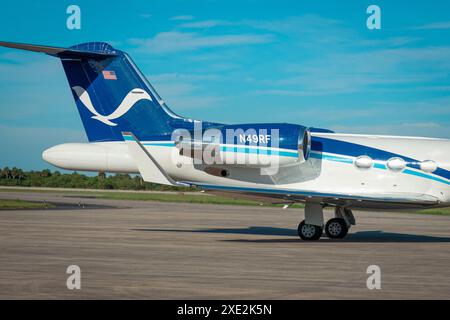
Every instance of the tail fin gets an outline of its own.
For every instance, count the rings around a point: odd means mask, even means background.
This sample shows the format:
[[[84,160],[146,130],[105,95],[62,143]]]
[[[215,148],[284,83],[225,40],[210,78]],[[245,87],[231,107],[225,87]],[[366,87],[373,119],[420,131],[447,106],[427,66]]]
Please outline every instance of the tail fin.
[[[171,119],[182,119],[168,108],[128,55],[124,52],[114,49],[110,44],[99,42],[84,43],[68,48],[63,48],[4,42],[0,42],[1,46],[45,53],[60,58],[70,86],[87,135],[90,142],[103,141],[124,141],[121,132],[132,132],[141,140],[149,140],[153,137],[171,134],[173,128]]]

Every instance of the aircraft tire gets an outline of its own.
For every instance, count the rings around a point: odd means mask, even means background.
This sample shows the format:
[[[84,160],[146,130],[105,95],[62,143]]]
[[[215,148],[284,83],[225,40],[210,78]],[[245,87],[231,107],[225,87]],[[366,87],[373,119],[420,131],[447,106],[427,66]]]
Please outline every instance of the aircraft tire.
[[[317,240],[321,237],[323,230],[323,228],[318,226],[306,224],[304,220],[299,224],[298,229],[298,234],[301,239],[307,241]]]
[[[325,230],[326,235],[331,239],[341,239],[343,238],[347,235],[348,231],[348,227],[344,219],[340,218],[332,218],[326,223]]]

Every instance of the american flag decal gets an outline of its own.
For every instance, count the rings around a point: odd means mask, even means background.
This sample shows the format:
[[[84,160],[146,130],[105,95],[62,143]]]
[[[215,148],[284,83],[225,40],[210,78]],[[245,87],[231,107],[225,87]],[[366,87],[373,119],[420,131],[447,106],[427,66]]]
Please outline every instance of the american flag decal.
[[[102,72],[104,79],[109,80],[117,80],[117,77],[115,72],[114,71],[110,71],[104,70]]]

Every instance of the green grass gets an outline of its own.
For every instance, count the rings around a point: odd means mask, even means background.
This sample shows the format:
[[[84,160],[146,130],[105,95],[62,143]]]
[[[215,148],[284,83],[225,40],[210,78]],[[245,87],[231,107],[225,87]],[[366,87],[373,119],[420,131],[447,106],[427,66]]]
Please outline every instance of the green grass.
[[[197,194],[185,194],[181,192],[165,193],[139,192],[140,193],[126,192],[111,192],[85,191],[73,191],[62,189],[57,191],[49,190],[35,190],[24,188],[19,189],[0,189],[0,192],[15,192],[19,191],[36,192],[45,192],[62,194],[66,196],[73,196],[90,197],[102,199],[124,200],[152,201],[186,203],[210,204],[231,205],[237,205],[260,206],[260,202],[250,200],[236,199],[226,197],[206,194],[198,192]],[[46,206],[42,203],[9,200],[0,200],[0,209],[13,208],[42,208]],[[437,215],[450,215],[450,208],[435,208],[435,209],[400,211],[400,212],[420,214]],[[304,208],[304,204],[295,204],[290,208]],[[265,204],[262,206],[280,207],[284,205],[277,205]],[[11,202],[8,207],[6,202]]]
[[[438,215],[450,215],[450,208],[436,208],[434,209],[430,209],[422,210],[414,212],[415,213],[421,214]]]
[[[151,193],[133,193],[107,192],[103,193],[99,192],[89,192],[82,194],[91,197],[104,199],[123,200],[155,201],[168,202],[190,203],[209,204],[234,205],[247,205],[252,206],[261,205],[261,203],[256,201],[241,199],[236,199],[225,197],[200,193],[196,194],[191,194],[175,193],[171,194]],[[281,205],[277,205],[263,204],[263,206],[283,206]],[[298,208],[304,206],[300,204],[296,204],[294,207]]]
[[[34,209],[49,208],[54,206],[48,203],[32,202],[20,200],[6,200],[0,199],[0,210],[3,209]]]
[[[199,203],[210,204],[224,204],[247,205],[257,205],[257,202],[245,200],[233,199],[211,195],[200,194],[196,195],[186,194],[181,193],[171,194],[149,193],[121,193],[117,192],[111,193],[106,192],[104,193],[94,192],[92,193],[87,193],[92,197],[105,199],[126,200],[156,201],[169,202]]]
[[[226,197],[204,194],[200,193],[197,195],[178,193],[170,194],[146,193],[124,193],[116,192],[112,193],[104,192],[106,193],[96,192],[84,192],[82,193],[92,197],[105,199],[128,200],[155,201],[170,202],[198,203],[203,204],[241,205],[248,205],[252,206],[261,205],[260,202],[250,200],[236,199]],[[431,209],[415,211],[411,210],[406,213],[426,214],[435,215],[450,215],[450,208],[438,208],[434,209]],[[303,204],[299,203],[291,206],[291,208],[304,208]],[[275,205],[265,203],[263,206],[280,207],[284,206],[279,204]]]
[[[234,199],[232,197],[226,197],[208,194],[199,192],[195,194],[187,194],[180,192],[165,193],[141,192],[111,192],[85,191],[74,191],[62,189],[57,191],[51,190],[36,190],[24,188],[18,189],[0,189],[0,192],[33,192],[56,193],[66,196],[77,197],[77,196],[103,199],[122,200],[153,201],[167,202],[188,203],[210,204],[231,205],[238,205],[259,206],[262,204],[257,201],[241,199]],[[303,208],[304,204],[294,204],[291,208]],[[282,207],[282,204],[273,205],[264,203],[263,206],[271,206]]]

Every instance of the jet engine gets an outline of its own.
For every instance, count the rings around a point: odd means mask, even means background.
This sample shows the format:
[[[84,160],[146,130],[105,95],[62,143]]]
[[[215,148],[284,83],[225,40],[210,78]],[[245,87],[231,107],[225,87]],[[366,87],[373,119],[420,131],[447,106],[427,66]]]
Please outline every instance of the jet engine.
[[[179,151],[180,155],[190,157],[199,160],[199,163],[214,164],[239,165],[243,166],[258,167],[270,166],[276,164],[283,166],[298,163],[302,163],[308,160],[311,147],[311,136],[308,128],[300,125],[290,124],[270,124],[254,124],[226,125],[219,127],[210,128],[202,131],[200,137],[196,136],[190,132],[180,133],[175,139],[175,144]]]

